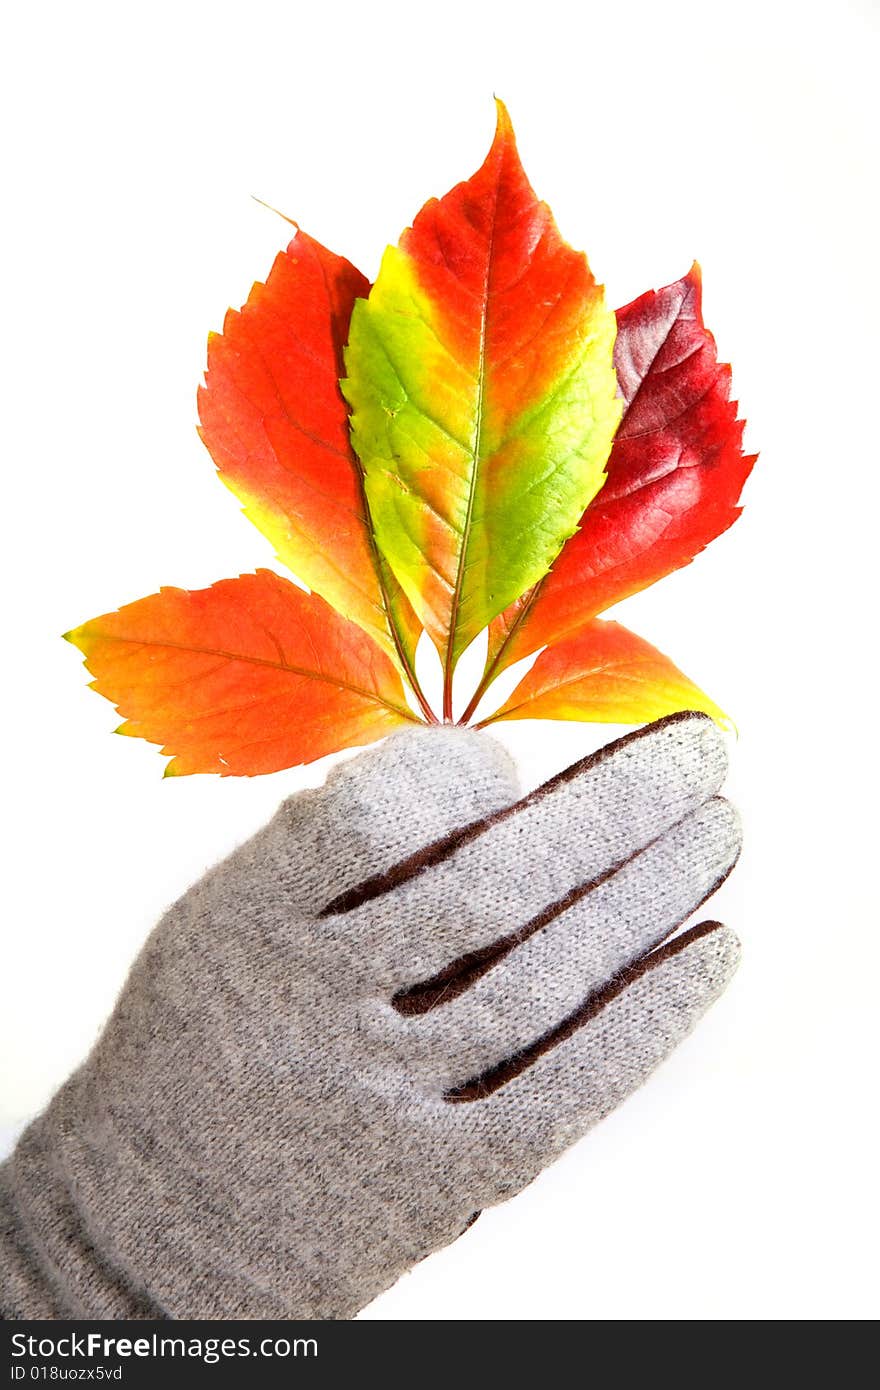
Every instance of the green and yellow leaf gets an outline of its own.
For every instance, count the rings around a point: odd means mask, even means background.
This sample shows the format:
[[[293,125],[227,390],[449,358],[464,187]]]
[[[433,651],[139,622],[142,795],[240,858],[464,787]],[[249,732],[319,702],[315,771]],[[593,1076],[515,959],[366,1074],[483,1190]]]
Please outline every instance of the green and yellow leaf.
[[[355,304],[342,387],[352,407],[352,441],[365,469],[367,495],[377,542],[441,655],[448,681],[460,653],[491,620],[543,576],[600,486],[620,411],[612,362],[615,321],[584,257],[563,242],[547,206],[538,201],[523,171],[507,112],[499,102],[497,134],[485,163],[471,179],[424,207],[396,247],[389,248],[368,299]]]

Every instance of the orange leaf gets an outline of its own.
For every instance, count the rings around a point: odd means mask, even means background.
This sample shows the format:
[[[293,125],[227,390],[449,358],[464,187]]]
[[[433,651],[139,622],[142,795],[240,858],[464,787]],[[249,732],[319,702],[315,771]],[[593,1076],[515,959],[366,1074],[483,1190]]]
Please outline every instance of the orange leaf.
[[[65,635],[84,653],[93,688],[112,701],[127,722],[118,730],[162,745],[162,752],[173,757],[165,775],[213,772],[222,775],[253,775],[280,770],[355,745],[370,743],[414,718],[407,706],[401,682],[388,656],[359,628],[338,615],[318,595],[310,595],[270,571],[263,570],[196,591],[169,588],[90,622]]]
[[[528,718],[628,724],[641,724],[684,709],[706,712],[723,725],[728,722],[720,709],[658,650],[618,623],[594,619],[564,640],[544,650],[501,708],[480,726],[503,720]]]
[[[354,301],[369,292],[369,283],[356,268],[299,230],[285,253],[279,254],[265,283],[256,283],[243,309],[227,313],[222,334],[210,335],[205,386],[198,393],[201,434],[223,481],[240,500],[247,517],[272,541],[279,559],[307,585],[368,632],[407,669],[421,628],[394,578],[378,558],[366,510],[360,466],[350,446],[347,407],[338,384]]]

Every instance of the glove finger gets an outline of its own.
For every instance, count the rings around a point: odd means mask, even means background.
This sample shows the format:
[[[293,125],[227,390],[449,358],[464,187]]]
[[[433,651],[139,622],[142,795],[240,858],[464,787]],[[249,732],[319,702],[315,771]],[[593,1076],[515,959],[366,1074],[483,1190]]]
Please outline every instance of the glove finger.
[[[563,1027],[502,1067],[447,1095],[447,1101],[474,1102],[458,1104],[463,1143],[481,1166],[486,1192],[474,1189],[482,1205],[513,1195],[631,1093],[675,1049],[726,987],[739,962],[740,946],[734,933],[711,921],[694,928],[666,944],[585,1004]]]
[[[382,943],[392,992],[432,976],[464,953],[485,948],[533,919],[575,889],[612,870],[718,792],[728,764],[723,739],[707,716],[690,713],[671,717],[614,743],[559,775],[515,805],[432,852],[330,904],[328,911],[348,910],[347,931],[355,941],[360,935]]]
[[[481,732],[450,726],[421,726],[395,734],[333,770],[321,791],[293,796],[280,810],[278,820],[284,843],[289,849],[298,896],[315,911],[321,910],[330,898],[346,892],[370,874],[387,872],[394,864],[458,829],[503,810],[517,799],[519,787],[512,759],[497,741]]]
[[[497,1065],[561,1024],[583,1001],[668,937],[710,897],[732,870],[741,846],[739,819],[732,805],[716,797],[574,901],[510,938],[494,964],[474,967],[482,972],[475,982],[466,973],[448,981],[434,981],[393,1001],[399,1012],[409,1015],[405,1040],[445,1090]]]

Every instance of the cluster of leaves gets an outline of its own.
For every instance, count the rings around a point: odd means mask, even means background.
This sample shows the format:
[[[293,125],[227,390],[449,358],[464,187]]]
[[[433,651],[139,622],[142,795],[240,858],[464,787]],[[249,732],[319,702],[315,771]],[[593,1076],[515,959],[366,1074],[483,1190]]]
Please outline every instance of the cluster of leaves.
[[[486,668],[461,722],[470,722],[494,677],[522,658],[541,653],[507,700],[485,723],[532,717],[636,724],[685,707],[721,713],[665,656],[622,626],[597,615],[687,562],[737,519],[739,494],[754,460],[745,456],[729,376],[702,321],[699,271],[611,313],[583,255],[567,245],[524,175],[507,113],[499,103],[497,136],[475,176],[424,207],[397,246],[388,248],[375,283],[300,231],[245,303],[209,341],[206,383],[199,393],[200,431],[222,479],[306,590],[266,569],[193,592],[169,587],[67,634],[84,653],[94,688],[114,702],[125,721],[119,731],[162,744],[170,772],[258,775],[373,740],[410,721],[452,720],[452,675],[463,650],[488,627]],[[437,647],[445,676],[442,711],[433,712],[415,674],[415,648],[424,629]]]

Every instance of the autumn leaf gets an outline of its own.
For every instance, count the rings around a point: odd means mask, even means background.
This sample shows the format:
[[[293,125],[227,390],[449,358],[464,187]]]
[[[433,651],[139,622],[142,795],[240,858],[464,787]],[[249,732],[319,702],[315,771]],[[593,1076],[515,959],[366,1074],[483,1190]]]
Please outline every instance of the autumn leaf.
[[[568,542],[546,578],[490,624],[486,673],[470,707],[471,714],[491,681],[508,666],[581,627],[584,621],[686,564],[738,518],[740,493],[755,460],[742,452],[743,424],[730,397],[730,367],[717,361],[715,341],[702,321],[700,268],[694,265],[687,276],[659,291],[647,293],[618,312],[615,363],[624,411],[609,461],[606,485],[585,512],[578,533]]]
[[[659,651],[618,623],[596,619],[554,646],[546,648],[500,709],[480,725],[523,718],[634,724],[648,722],[683,709],[703,711],[720,723],[729,723],[722,711]]]
[[[369,293],[369,282],[351,264],[299,230],[285,252],[278,256],[265,283],[256,283],[241,311],[228,311],[222,333],[209,336],[207,379],[198,394],[201,435],[216,464],[220,478],[239,499],[248,518],[271,540],[280,561],[343,614],[372,635],[412,680],[414,649],[422,628],[395,579],[377,550],[365,503],[361,468],[350,444],[347,407],[338,385],[354,300]]]
[[[612,361],[614,321],[584,257],[562,241],[548,208],[538,201],[521,167],[509,118],[499,102],[497,134],[486,161],[471,179],[425,205],[397,247],[388,248],[369,298],[354,306],[343,387],[352,408],[352,440],[365,469],[367,495],[377,541],[441,655],[445,676],[444,717],[451,717],[451,678],[457,658],[487,623],[544,574],[601,483],[619,412]]]
[[[226,775],[267,773],[312,760],[330,752],[373,741],[412,720],[399,676],[387,655],[354,624],[341,617],[318,596],[309,595],[275,573],[263,570],[196,591],[169,588],[90,622],[66,635],[84,654],[94,689],[112,701],[127,722],[117,732],[145,738],[173,757],[165,775],[208,772]]]
[[[373,287],[352,264],[300,231],[209,343],[205,382],[198,395],[201,432],[223,482],[308,592],[266,569],[193,592],[172,587],[81,626],[67,636],[83,652],[93,688],[113,702],[125,720],[119,731],[160,744],[171,774],[251,775],[274,771],[373,740],[412,721],[437,721],[415,673],[415,646],[424,627],[439,652],[443,669],[442,719],[452,720],[452,677],[461,652],[488,626],[486,671],[460,722],[468,723],[495,675],[526,656],[535,662],[500,709],[478,725],[527,718],[638,723],[687,707],[726,720],[719,707],[647,641],[597,614],[690,561],[739,516],[739,495],[755,459],[745,456],[729,375],[702,320],[699,270],[610,314],[585,257],[566,243],[525,177],[507,111],[499,102],[495,141],[477,174],[423,207],[396,247],[388,248]]]

